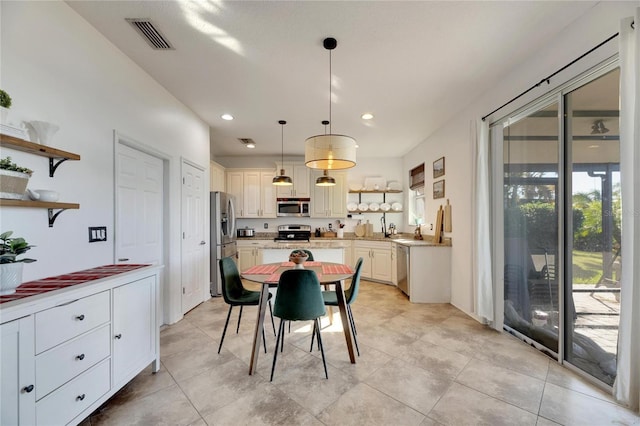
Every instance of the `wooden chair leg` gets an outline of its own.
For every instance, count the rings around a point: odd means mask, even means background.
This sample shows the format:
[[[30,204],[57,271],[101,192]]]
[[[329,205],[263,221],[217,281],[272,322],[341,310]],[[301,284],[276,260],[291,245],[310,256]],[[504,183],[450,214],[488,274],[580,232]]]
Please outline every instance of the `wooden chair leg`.
[[[271,382],[273,379],[274,373],[277,360],[278,348],[279,343],[280,345],[280,339],[283,338],[284,321],[282,318],[279,325],[274,354],[270,379]]]
[[[224,340],[231,313],[233,307],[234,306],[230,305],[223,332],[220,342],[218,350],[218,354],[219,354]]]

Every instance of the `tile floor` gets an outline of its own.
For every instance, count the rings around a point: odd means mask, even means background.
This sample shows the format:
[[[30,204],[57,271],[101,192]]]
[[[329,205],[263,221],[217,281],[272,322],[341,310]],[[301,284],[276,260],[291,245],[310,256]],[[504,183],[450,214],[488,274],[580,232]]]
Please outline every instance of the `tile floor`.
[[[85,421],[85,425],[300,425],[556,425],[640,424],[640,416],[613,403],[611,397],[535,350],[510,336],[488,329],[448,304],[412,304],[394,287],[363,281],[358,299],[353,305],[361,354],[355,365],[349,363],[338,314],[332,326],[325,317],[326,327],[322,330],[328,364],[329,380],[325,380],[319,351],[309,352],[311,326],[307,323],[293,323],[291,333],[286,335],[284,353],[279,356],[273,383],[269,379],[275,337],[267,332],[268,355],[261,352],[257,374],[248,376],[248,367],[256,308],[245,308],[239,334],[234,334],[237,317],[236,308],[221,353],[216,354],[228,307],[220,298],[213,299],[197,307],[176,324],[162,329],[161,336],[161,371],[154,375],[144,371]]]

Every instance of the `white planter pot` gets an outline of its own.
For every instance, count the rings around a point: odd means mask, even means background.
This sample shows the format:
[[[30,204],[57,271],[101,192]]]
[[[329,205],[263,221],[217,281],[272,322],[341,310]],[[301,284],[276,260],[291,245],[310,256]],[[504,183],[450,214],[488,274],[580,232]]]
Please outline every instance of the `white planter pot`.
[[[17,287],[22,283],[23,270],[24,262],[15,262],[13,263],[6,263],[0,264],[0,295],[6,295],[15,293]]]
[[[29,179],[31,175],[26,173],[1,169],[0,172],[0,198],[11,199],[23,199]]]

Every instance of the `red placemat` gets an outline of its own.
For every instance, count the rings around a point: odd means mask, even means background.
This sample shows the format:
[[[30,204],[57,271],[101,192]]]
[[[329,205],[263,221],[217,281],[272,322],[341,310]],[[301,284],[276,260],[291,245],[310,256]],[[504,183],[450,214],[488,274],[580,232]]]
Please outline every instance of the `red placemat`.
[[[318,261],[305,261],[304,263],[303,261],[303,266],[308,267],[317,267],[322,265],[322,262]],[[281,266],[286,267],[292,267],[296,265],[292,262],[283,262],[282,261]]]
[[[278,283],[280,278],[281,273],[274,273],[268,277],[265,281],[265,283]]]
[[[40,294],[59,289],[115,275],[148,266],[148,264],[119,264],[115,265],[106,265],[76,272],[26,282],[17,287],[16,292],[12,294],[0,296],[0,303],[2,303],[27,297]]]
[[[322,265],[322,271],[323,273],[328,275],[337,274],[353,274],[354,272],[352,268],[350,266],[346,265],[339,264],[335,265],[330,265],[324,264],[326,265]]]
[[[279,266],[277,265],[256,265],[242,272],[242,274],[252,275],[263,275],[272,274],[277,270]]]

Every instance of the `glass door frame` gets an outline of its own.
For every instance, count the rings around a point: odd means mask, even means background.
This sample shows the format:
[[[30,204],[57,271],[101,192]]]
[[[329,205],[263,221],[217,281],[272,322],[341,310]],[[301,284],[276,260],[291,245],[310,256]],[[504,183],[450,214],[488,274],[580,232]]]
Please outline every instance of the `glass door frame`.
[[[559,318],[559,328],[557,362],[563,365],[601,388],[610,391],[612,387],[587,373],[566,360],[565,352],[568,312],[565,301],[571,297],[572,287],[564,284],[571,279],[571,269],[566,266],[566,260],[571,258],[570,254],[573,244],[573,235],[565,229],[573,229],[572,204],[571,194],[567,192],[571,189],[572,179],[572,164],[566,160],[571,158],[571,144],[566,142],[571,140],[571,129],[564,118],[566,108],[565,95],[597,79],[619,67],[619,58],[617,53],[612,56],[534,100],[497,119],[490,122],[490,141],[492,214],[491,232],[494,238],[491,245],[493,263],[492,267],[494,287],[494,329],[505,330],[504,318],[504,208],[503,187],[504,183],[503,136],[503,129],[530,115],[556,102],[558,106],[559,133],[558,153],[558,247],[556,272],[559,282],[559,305],[562,311]],[[509,332],[540,350],[547,352],[552,351],[509,327]]]

